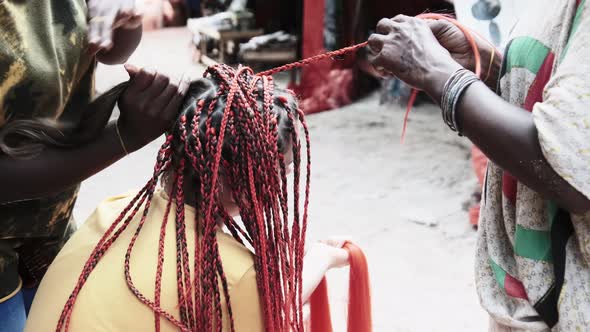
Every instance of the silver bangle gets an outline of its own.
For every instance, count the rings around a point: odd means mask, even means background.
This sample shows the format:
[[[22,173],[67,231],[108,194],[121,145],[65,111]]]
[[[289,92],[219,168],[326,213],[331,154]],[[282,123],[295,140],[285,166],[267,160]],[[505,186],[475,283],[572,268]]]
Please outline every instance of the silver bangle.
[[[456,116],[456,109],[459,101],[462,95],[471,84],[479,80],[479,78],[472,72],[466,69],[462,68],[454,72],[448,79],[443,88],[443,93],[441,99],[441,104],[442,116],[444,121],[450,129],[456,132],[461,136],[462,136]]]

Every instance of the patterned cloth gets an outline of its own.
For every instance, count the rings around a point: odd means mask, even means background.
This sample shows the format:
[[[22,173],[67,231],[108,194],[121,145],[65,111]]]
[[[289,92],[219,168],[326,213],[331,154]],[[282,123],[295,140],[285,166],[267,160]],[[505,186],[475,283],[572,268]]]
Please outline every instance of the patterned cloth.
[[[495,321],[493,325],[496,330],[527,331],[590,331],[590,215],[571,215],[526,186],[490,161],[487,173],[482,204],[476,266],[476,284],[481,303]],[[530,10],[514,30],[511,41],[507,47],[499,87],[501,95],[507,101],[531,111],[544,155],[551,166],[561,177],[585,196],[590,197],[590,99],[590,65],[587,61],[590,57],[590,3],[585,0],[539,0]]]
[[[43,117],[58,119],[74,124],[79,123],[83,110],[92,97],[93,88],[94,58],[86,55],[86,2],[82,0],[57,0],[29,1],[5,0],[0,3],[0,130],[7,123],[16,119]],[[76,199],[78,185],[61,193],[37,199],[0,205],[0,302],[19,287],[20,281],[26,287],[36,286],[72,229],[72,209]]]

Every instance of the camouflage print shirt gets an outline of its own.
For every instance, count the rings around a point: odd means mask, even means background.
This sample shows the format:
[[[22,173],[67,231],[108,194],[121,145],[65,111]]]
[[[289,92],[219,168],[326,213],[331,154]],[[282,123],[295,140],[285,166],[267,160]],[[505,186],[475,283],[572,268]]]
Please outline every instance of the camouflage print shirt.
[[[86,53],[87,39],[86,0],[0,0],[0,129],[7,123],[16,119],[40,117],[49,117],[75,123],[79,122],[82,112],[92,97],[94,76],[95,60]],[[77,197],[78,185],[63,192],[31,200],[0,204],[0,302],[22,285],[34,286],[40,279],[70,233],[73,206]]]

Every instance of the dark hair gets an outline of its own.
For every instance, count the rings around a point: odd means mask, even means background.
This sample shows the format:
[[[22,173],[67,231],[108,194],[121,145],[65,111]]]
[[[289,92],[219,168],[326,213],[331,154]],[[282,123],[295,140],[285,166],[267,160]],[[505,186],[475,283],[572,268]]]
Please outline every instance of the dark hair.
[[[189,148],[194,147],[194,140],[199,138],[203,146],[207,144],[207,132],[208,126],[219,131],[227,101],[227,95],[219,95],[221,81],[216,77],[195,80],[190,84],[176,123],[171,131],[173,152],[172,159],[176,164],[182,159],[187,157],[186,152],[187,144]],[[284,153],[290,146],[295,128],[293,121],[297,115],[292,114],[299,108],[292,92],[274,86],[272,101],[272,106],[269,110],[273,113],[276,122],[277,146],[279,152]],[[225,136],[222,152],[223,159],[229,161],[233,159],[231,147],[235,144],[235,136]],[[261,111],[264,107],[263,101],[264,93],[262,81],[257,81],[257,89],[253,91],[257,104],[253,111]],[[193,121],[195,116],[198,116],[198,135],[191,136],[188,142],[182,142],[185,131],[192,130]],[[200,102],[203,109],[208,109],[208,112],[201,112],[197,115],[196,111],[199,107]]]
[[[57,330],[67,327],[76,298],[91,272],[110,246],[129,225],[133,218],[143,206],[144,210],[125,258],[125,277],[129,288],[137,298],[156,313],[156,331],[163,317],[182,330],[213,331],[222,320],[221,295],[225,298],[230,325],[230,331],[234,331],[230,297],[216,239],[217,221],[222,220],[233,237],[243,244],[249,244],[254,250],[254,264],[266,331],[303,331],[302,298],[302,270],[310,178],[310,156],[309,135],[305,121],[292,93],[276,87],[271,77],[254,75],[250,69],[242,67],[236,70],[223,64],[207,69],[205,79],[194,81],[191,85],[177,120],[160,149],[152,177],[105,233],[88,260],[73,291],[64,307],[58,323]],[[169,195],[170,199],[164,222],[175,205],[178,297],[180,319],[160,308],[164,229],[160,235],[155,299],[151,301],[135,287],[129,268],[129,261],[136,240],[146,219],[155,189],[163,174],[173,174]],[[306,141],[307,162],[303,215],[300,214],[301,143],[294,128],[299,121],[303,125]],[[221,201],[218,180],[221,170],[239,210],[241,224],[229,216]],[[200,199],[196,203],[196,220],[184,220],[185,188],[193,190]],[[194,265],[190,265],[186,237],[185,222],[198,223],[194,257]],[[293,186],[288,189],[285,155],[289,148],[293,152]],[[289,191],[292,188],[293,207],[289,216]],[[189,180],[192,186],[184,186]]]
[[[97,137],[107,124],[111,116],[116,103],[120,96],[129,84],[128,82],[123,82],[106,92],[89,104],[85,110],[81,110],[84,114],[78,126],[48,118],[28,119],[9,119],[0,129],[0,152],[14,158],[23,159],[33,158],[43,151],[44,147],[51,146],[68,147],[86,143]]]

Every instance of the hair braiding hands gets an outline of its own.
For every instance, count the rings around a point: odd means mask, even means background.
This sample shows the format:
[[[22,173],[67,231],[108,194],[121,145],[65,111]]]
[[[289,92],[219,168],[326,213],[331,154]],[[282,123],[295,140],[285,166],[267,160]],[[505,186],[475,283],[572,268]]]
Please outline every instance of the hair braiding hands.
[[[135,151],[157,138],[171,128],[177,118],[181,104],[188,88],[188,81],[172,82],[170,78],[160,73],[127,65],[125,67],[131,78],[128,86],[119,99],[119,106],[121,113],[118,122],[119,129],[124,143],[129,152]]]
[[[142,16],[137,10],[135,0],[87,0],[89,21],[88,30],[89,50],[94,54],[103,50],[108,51],[113,47],[113,34],[115,29],[136,29],[140,27],[142,23]]]
[[[453,59],[465,68],[473,72],[477,72],[477,61],[471,45],[468,39],[459,27],[447,20],[433,19],[425,19],[428,25],[440,44],[448,51]],[[497,74],[490,70],[496,66],[499,66],[503,55],[495,48],[493,44],[474,32],[471,35],[476,45],[480,55],[482,68],[482,79],[490,79],[486,83],[491,86],[495,86]]]
[[[376,33],[371,35],[368,41],[371,54],[368,59],[374,66],[397,77],[408,84],[420,90],[424,90],[438,101],[435,91],[443,86],[445,81],[451,73],[462,66],[454,60],[448,50],[440,44],[426,20],[419,18],[399,15],[392,19],[382,19],[377,26]]]
[[[345,267],[349,265],[349,253],[343,248],[346,243],[350,241],[350,237],[339,236],[335,236],[327,239],[321,240],[311,244],[307,249],[306,253],[316,254],[321,257],[325,257],[329,263],[328,269],[336,268],[340,268]]]

